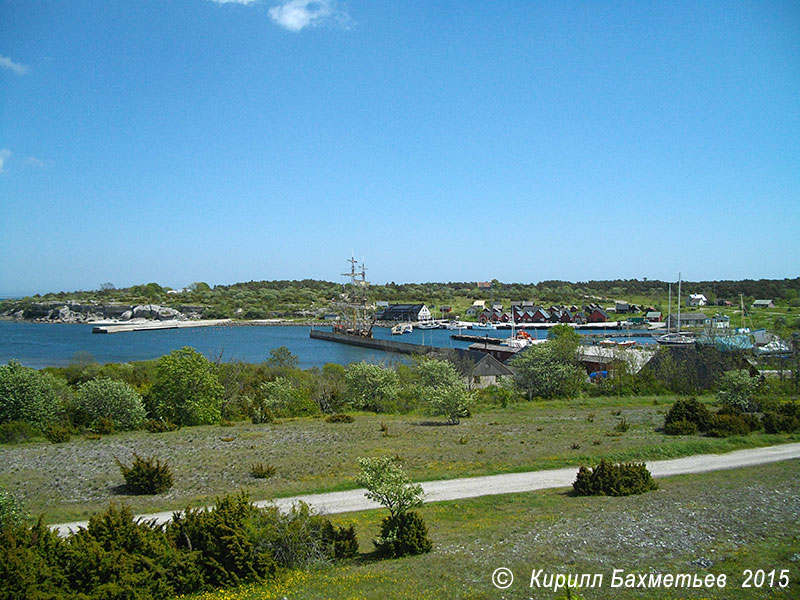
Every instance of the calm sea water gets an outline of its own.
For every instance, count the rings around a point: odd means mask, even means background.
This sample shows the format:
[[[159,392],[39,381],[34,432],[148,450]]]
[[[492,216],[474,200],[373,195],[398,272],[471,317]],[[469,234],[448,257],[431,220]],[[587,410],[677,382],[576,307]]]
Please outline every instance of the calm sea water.
[[[271,349],[284,345],[298,356],[301,368],[319,367],[329,362],[346,365],[352,362],[366,361],[375,363],[384,362],[406,361],[409,357],[327,341],[310,339],[308,326],[252,326],[208,327],[119,333],[115,334],[92,334],[92,325],[47,324],[0,321],[0,363],[4,364],[11,359],[17,359],[24,365],[36,368],[67,365],[77,352],[88,352],[100,363],[137,361],[157,358],[183,346],[191,346],[211,359],[222,353],[224,360],[239,360],[256,363],[267,359]],[[399,341],[443,347],[466,348],[471,343],[451,340],[452,330],[415,330],[411,333],[393,337]],[[507,330],[484,332],[464,332],[495,337],[506,337],[511,333]],[[375,338],[392,339],[388,328],[374,328]],[[546,330],[530,330],[530,334],[542,338],[546,337]],[[632,338],[649,343],[650,339]]]

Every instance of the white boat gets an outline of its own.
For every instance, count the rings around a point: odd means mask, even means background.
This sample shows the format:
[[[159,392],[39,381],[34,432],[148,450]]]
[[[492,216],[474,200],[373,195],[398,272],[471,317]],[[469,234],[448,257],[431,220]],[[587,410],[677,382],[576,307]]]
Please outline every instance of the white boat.
[[[636,341],[632,340],[626,340],[620,341],[610,340],[606,339],[599,342],[599,345],[609,347],[616,347],[627,348],[636,345]]]
[[[399,335],[407,333],[411,333],[413,330],[413,326],[410,324],[397,324],[391,328],[391,335]]]
[[[655,339],[657,343],[668,346],[690,346],[695,343],[695,339],[688,335],[677,332],[669,333]]]
[[[499,344],[514,348],[526,348],[534,343],[533,339],[530,334],[524,331],[517,332],[519,333],[514,334]]]
[[[427,330],[438,329],[439,325],[436,322],[432,321],[427,321],[419,323],[418,322],[417,329],[423,330]]]
[[[472,323],[472,330],[495,330],[498,328],[492,323],[488,322],[486,323]]]
[[[448,330],[459,330],[469,328],[470,324],[465,322],[455,321],[451,321],[445,324],[445,328]]]

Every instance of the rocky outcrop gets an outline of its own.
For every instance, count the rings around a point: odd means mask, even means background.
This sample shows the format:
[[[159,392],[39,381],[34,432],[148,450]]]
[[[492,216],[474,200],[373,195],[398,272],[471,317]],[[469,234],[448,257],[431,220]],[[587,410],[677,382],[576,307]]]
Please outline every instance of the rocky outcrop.
[[[132,310],[132,318],[141,318],[153,320],[182,320],[186,318],[186,316],[174,309],[153,304],[135,306]]]
[[[109,320],[129,321],[133,319],[139,319],[165,321],[170,320],[185,320],[189,318],[197,318],[199,313],[191,312],[189,316],[183,312],[175,309],[155,304],[139,305],[135,306],[116,304],[111,305],[91,304],[81,304],[72,302],[62,303],[51,303],[42,303],[27,304],[24,308],[14,307],[0,314],[0,318],[44,322],[81,323]]]

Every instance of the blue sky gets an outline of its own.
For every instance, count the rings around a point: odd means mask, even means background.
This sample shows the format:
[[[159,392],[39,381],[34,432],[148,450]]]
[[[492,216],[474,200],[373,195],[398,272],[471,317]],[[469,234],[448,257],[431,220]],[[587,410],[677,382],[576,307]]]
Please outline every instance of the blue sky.
[[[0,0],[0,294],[14,295],[156,282],[178,288],[197,280],[215,284],[249,280],[318,278],[339,281],[351,251],[364,260],[375,282],[647,278],[700,280],[799,276],[800,251],[800,5],[796,2],[401,2],[276,0],[56,1]]]

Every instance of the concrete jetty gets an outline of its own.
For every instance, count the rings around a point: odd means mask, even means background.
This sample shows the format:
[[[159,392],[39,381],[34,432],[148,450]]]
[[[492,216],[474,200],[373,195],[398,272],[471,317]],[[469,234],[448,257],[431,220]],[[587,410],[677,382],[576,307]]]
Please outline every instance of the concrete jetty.
[[[222,326],[233,324],[230,319],[216,319],[214,320],[198,320],[176,321],[145,321],[133,323],[128,323],[104,325],[97,325],[93,327],[92,333],[99,334],[105,334],[125,332],[158,330],[188,328]]]

